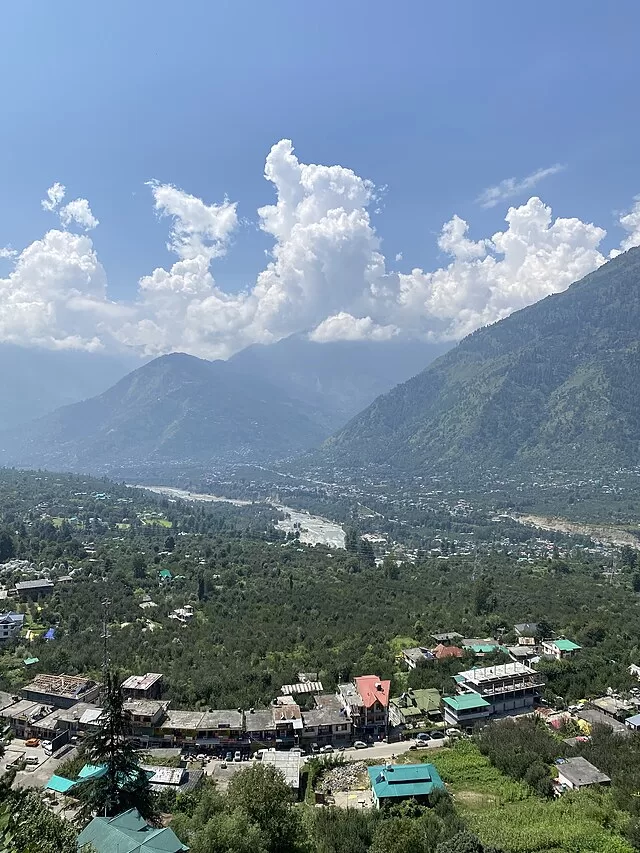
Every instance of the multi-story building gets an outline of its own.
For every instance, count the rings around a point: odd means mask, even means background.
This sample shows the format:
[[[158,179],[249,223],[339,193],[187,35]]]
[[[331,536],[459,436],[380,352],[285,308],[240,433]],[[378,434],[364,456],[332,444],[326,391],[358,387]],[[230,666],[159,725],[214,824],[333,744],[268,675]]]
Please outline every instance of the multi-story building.
[[[167,710],[163,721],[153,729],[153,733],[149,740],[154,744],[192,748],[234,747],[244,739],[243,713],[236,710],[190,711]]]
[[[351,743],[352,737],[352,723],[347,714],[346,710],[338,697],[333,694],[323,694],[315,697],[316,708],[302,712],[303,727],[301,737],[301,745],[308,746],[315,744],[321,746],[329,744],[336,746],[345,746]]]
[[[338,696],[351,722],[356,737],[379,737],[387,735],[390,685],[390,680],[382,680],[376,675],[368,675],[355,678],[353,683],[342,684],[338,686]]]
[[[52,594],[54,586],[53,582],[47,579],[32,580],[17,582],[15,585],[16,592],[20,597],[22,601],[26,601],[30,599],[35,599],[41,596]]]
[[[563,638],[552,640],[544,640],[542,646],[543,654],[548,657],[552,657],[558,660],[565,659],[573,656],[581,647],[573,641]]]
[[[126,679],[122,684],[122,691],[124,697],[132,699],[148,700],[159,699],[162,691],[163,681],[163,675],[160,673],[147,673],[144,675],[133,675]]]
[[[467,726],[487,717],[526,713],[532,711],[538,702],[543,682],[542,675],[530,667],[517,662],[512,662],[493,666],[476,668],[459,673],[455,678],[459,695],[443,698],[443,709],[446,723]]]
[[[19,637],[23,627],[25,618],[24,614],[12,612],[0,613],[0,642],[15,639]]]
[[[90,679],[82,677],[62,674],[58,675],[51,675],[42,673],[38,675],[20,691],[22,698],[50,706],[61,708],[69,708],[79,702],[94,702],[99,698],[101,685]]]

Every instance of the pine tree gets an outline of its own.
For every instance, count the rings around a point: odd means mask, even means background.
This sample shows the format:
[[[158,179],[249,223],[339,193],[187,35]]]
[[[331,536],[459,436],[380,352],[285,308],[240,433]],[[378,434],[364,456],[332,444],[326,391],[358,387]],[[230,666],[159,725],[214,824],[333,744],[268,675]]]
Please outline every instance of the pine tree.
[[[120,682],[117,676],[107,671],[105,679],[105,690],[103,698],[103,710],[97,730],[85,740],[85,753],[89,761],[94,765],[107,768],[104,775],[81,786],[84,801],[90,811],[100,815],[112,816],[135,807],[144,818],[153,821],[156,817],[155,798],[149,784],[147,775],[139,766],[137,753],[129,737],[131,729],[130,714],[126,711]]]

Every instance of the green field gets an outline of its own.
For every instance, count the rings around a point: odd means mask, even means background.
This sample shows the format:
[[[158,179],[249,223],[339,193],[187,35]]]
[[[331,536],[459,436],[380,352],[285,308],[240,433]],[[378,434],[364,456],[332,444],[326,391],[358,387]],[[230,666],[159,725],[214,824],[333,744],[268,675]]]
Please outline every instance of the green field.
[[[495,768],[471,741],[462,741],[452,749],[444,748],[419,757],[435,765],[453,797],[456,807],[471,829],[476,832],[484,843],[507,849],[513,853],[623,853],[632,853],[633,849],[619,834],[625,817],[614,806],[609,792],[603,789],[571,793],[554,800],[540,799],[526,785],[511,780]]]

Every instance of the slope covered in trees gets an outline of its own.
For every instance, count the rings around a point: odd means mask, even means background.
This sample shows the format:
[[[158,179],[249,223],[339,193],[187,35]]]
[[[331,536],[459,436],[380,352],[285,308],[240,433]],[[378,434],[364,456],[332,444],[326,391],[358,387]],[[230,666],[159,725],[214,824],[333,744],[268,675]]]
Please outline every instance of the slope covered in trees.
[[[518,312],[496,324],[473,333],[420,374],[375,401],[326,444],[323,460],[346,466],[356,464],[383,464],[399,470],[448,470],[471,475],[475,469],[495,466],[500,470],[521,467],[565,468],[587,473],[620,466],[632,466],[640,463],[640,284],[640,249],[631,249],[562,292]]]

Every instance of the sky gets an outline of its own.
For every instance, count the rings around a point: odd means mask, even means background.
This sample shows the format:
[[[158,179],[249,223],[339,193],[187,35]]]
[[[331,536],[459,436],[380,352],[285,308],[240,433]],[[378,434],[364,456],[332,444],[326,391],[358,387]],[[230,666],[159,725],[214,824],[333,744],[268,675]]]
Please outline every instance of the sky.
[[[569,285],[619,252],[640,244],[640,114],[637,107],[639,5],[628,0],[610,6],[600,2],[477,3],[369,2],[183,2],[44,3],[16,0],[3,5],[0,33],[0,340],[30,347],[155,355],[178,350],[209,358],[227,356],[247,345],[305,331],[313,340],[414,338],[454,340]]]

